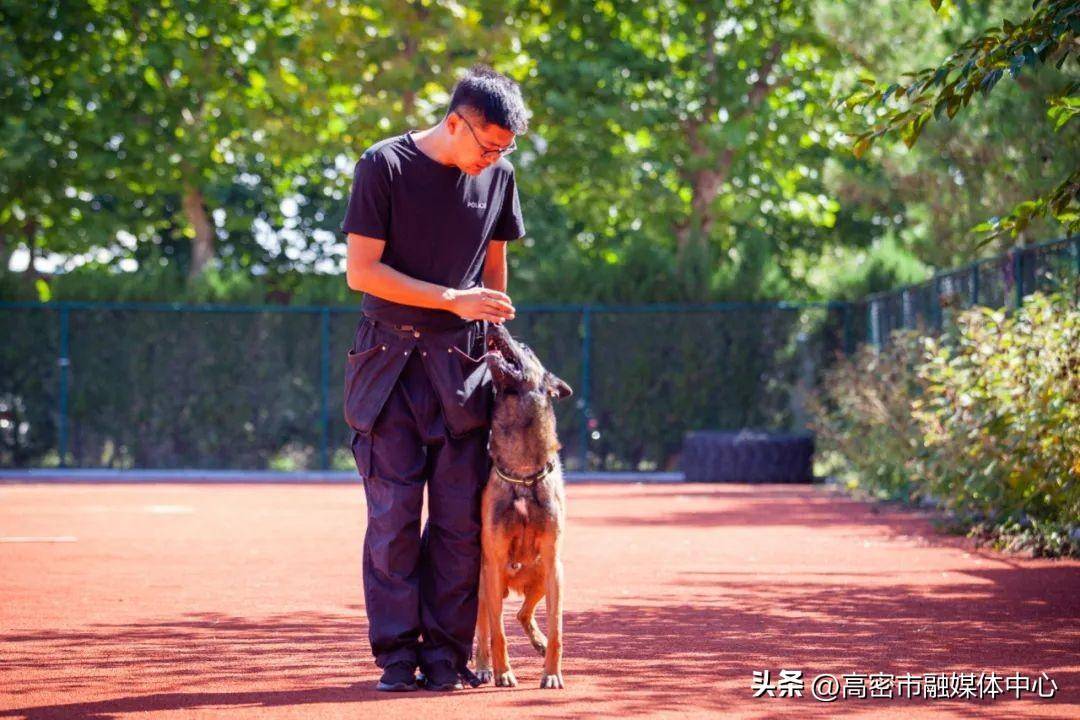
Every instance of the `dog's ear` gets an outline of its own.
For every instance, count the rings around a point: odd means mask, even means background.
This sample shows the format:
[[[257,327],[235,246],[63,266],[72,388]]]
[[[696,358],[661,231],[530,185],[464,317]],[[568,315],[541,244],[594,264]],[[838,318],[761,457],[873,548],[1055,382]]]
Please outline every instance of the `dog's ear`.
[[[563,399],[569,397],[573,394],[572,388],[564,381],[560,378],[549,372],[545,372],[545,388],[548,395],[556,399]]]

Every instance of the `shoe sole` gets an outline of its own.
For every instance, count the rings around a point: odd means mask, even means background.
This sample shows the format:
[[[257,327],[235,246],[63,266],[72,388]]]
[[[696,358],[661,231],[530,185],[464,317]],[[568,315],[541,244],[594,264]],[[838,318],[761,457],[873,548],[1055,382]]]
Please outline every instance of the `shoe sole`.
[[[414,691],[419,689],[415,682],[413,683],[402,683],[402,682],[390,684],[379,681],[376,687],[377,691],[392,692],[401,692]]]

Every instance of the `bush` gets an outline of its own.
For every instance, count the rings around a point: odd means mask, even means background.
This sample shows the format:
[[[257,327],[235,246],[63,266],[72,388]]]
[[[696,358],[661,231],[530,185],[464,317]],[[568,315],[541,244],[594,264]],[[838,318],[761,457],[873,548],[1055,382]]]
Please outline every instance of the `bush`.
[[[921,337],[914,331],[896,331],[882,352],[865,345],[850,357],[841,359],[826,373],[813,402],[814,426],[823,448],[837,459],[849,487],[858,487],[876,496],[912,501],[927,499],[947,509],[973,532],[1015,549],[1020,545],[1048,554],[1077,552],[1076,533],[1070,531],[1080,520],[1080,313],[1069,296],[1034,294],[1011,316],[1000,310],[978,307],[963,311],[941,337]]]
[[[913,413],[923,428],[925,445],[930,451],[924,459],[927,474],[936,492],[958,509],[977,511],[994,519],[1021,518],[1055,522],[1075,522],[1080,515],[1080,313],[1065,296],[1032,295],[1018,312],[1007,316],[1003,311],[977,308],[959,315],[956,330],[939,339],[925,338],[925,359],[918,371],[927,391],[924,398],[913,401]]]
[[[254,275],[250,273],[210,268],[194,280],[189,280],[174,267],[147,263],[136,272],[120,272],[91,262],[65,273],[39,277],[0,270],[0,300],[42,301],[135,302],[162,302],[188,304],[305,305],[359,306],[361,295],[347,287],[344,275],[288,272]]]
[[[919,481],[917,460],[922,450],[922,430],[911,412],[911,399],[922,395],[915,369],[922,358],[921,334],[916,331],[907,330],[894,333],[891,342],[880,351],[870,345],[860,345],[850,357],[838,357],[835,363],[823,373],[822,381],[807,403],[812,416],[811,428],[816,434],[818,447],[825,459],[850,488],[859,487],[878,498],[915,502],[925,486]]]

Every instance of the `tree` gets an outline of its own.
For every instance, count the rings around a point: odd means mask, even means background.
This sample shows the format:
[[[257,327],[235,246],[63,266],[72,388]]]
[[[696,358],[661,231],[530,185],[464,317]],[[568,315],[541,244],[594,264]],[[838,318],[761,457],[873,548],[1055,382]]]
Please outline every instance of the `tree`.
[[[796,294],[798,281],[790,285],[792,266],[803,262],[802,251],[815,255],[826,242],[839,205],[822,191],[820,166],[830,151],[829,82],[836,55],[815,28],[809,2],[616,3],[609,2],[519,3],[512,14],[529,64],[519,76],[535,106],[534,137],[519,159],[530,215],[544,222],[536,237],[559,237],[549,250],[564,262],[539,268],[522,260],[517,272],[531,278],[537,295],[576,286],[582,299],[697,300]]]
[[[18,243],[68,254],[109,247],[120,229],[141,240],[131,253],[142,260],[164,259],[196,278],[214,258],[244,271],[294,267],[309,251],[344,201],[357,154],[380,135],[430,116],[452,81],[450,69],[474,61],[478,51],[505,30],[490,27],[478,9],[424,2],[294,3],[283,0],[244,0],[235,4],[196,0],[150,4],[129,0],[63,3],[0,4],[0,70],[15,81],[0,88],[4,133],[0,145],[0,247],[9,251]],[[262,248],[258,234],[292,237],[279,250]]]
[[[33,257],[48,251],[66,253],[85,251],[110,225],[103,212],[116,201],[109,191],[108,165],[95,150],[106,144],[108,136],[100,117],[112,110],[90,101],[92,78],[83,70],[87,59],[95,57],[97,39],[87,29],[98,16],[91,6],[76,3],[60,12],[59,4],[2,1],[0,5],[0,101],[0,264],[4,269],[13,250],[23,245],[31,255],[30,272],[34,270]]]

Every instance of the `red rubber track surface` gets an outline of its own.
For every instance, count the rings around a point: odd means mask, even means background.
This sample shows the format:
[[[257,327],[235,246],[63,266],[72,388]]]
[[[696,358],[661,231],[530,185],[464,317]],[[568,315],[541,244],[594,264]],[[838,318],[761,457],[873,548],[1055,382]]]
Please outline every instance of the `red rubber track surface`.
[[[519,601],[513,597],[505,609],[518,688],[483,688],[448,694],[375,692],[378,673],[369,653],[361,580],[361,552],[365,526],[363,491],[360,485],[0,484],[0,718],[377,718],[381,719],[678,717],[727,718],[923,717],[1078,718],[1080,709],[1080,562],[1024,559],[972,547],[966,539],[937,535],[927,521],[910,511],[880,511],[814,486],[582,484],[569,486],[565,548],[565,691],[538,689],[541,666],[513,616]],[[999,697],[992,700],[842,699],[827,704],[810,697],[809,681],[818,674],[991,672],[1038,677],[1043,671],[1059,685],[1054,699]],[[801,669],[807,684],[803,698],[751,697],[753,670]],[[75,541],[18,541],[59,535]]]

